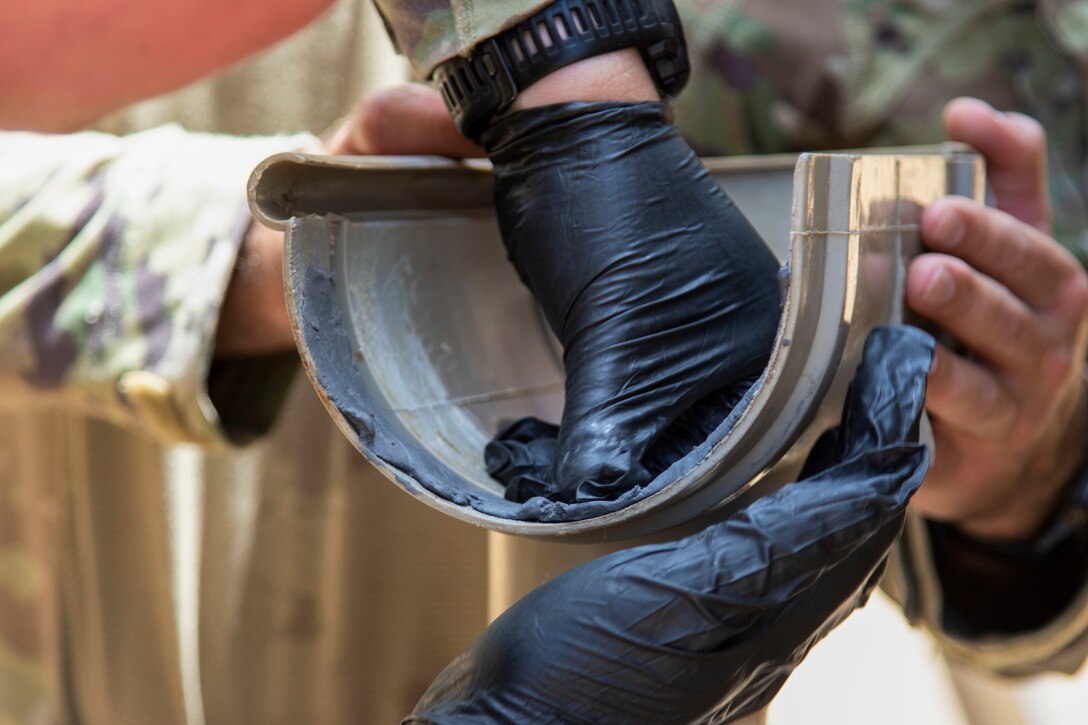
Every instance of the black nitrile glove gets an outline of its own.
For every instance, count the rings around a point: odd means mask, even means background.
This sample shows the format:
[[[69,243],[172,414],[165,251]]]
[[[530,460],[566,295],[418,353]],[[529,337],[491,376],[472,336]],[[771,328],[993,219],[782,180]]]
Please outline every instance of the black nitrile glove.
[[[916,440],[934,341],[916,328],[883,328],[872,333],[845,406],[841,427],[821,438],[808,461],[806,478],[756,502],[730,520],[676,542],[644,546],[608,555],[572,570],[533,591],[490,625],[469,649],[441,673],[406,722],[435,724],[506,723],[664,724],[726,722],[758,710],[768,703],[814,644],[867,599],[902,528],[907,502],[924,477],[929,459],[927,448]]]
[[[508,256],[535,297],[564,349],[566,401],[558,436],[555,427],[535,420],[521,421],[501,433],[485,452],[490,473],[507,487],[507,498],[520,502],[539,495],[566,502],[609,499],[648,481],[707,438],[764,370],[777,328],[780,303],[776,259],[668,120],[664,104],[571,103],[519,112],[491,127],[482,139],[494,165],[496,205]]]

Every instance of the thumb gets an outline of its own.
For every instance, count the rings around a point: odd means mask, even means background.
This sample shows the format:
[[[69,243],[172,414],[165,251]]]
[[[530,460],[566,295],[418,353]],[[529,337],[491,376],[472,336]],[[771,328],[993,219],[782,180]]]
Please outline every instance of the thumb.
[[[454,158],[481,157],[484,150],[460,134],[453,122],[438,92],[422,84],[404,84],[370,92],[360,101],[351,115],[335,133],[327,146],[328,153],[336,155],[439,155]]]
[[[1023,222],[1049,234],[1051,225],[1051,209],[1047,189],[1046,162],[1046,133],[1036,120],[1022,114],[998,112],[985,102],[974,98],[957,98],[945,106],[944,123],[949,139],[966,143],[978,150],[986,159],[988,182],[994,193],[997,207]]]

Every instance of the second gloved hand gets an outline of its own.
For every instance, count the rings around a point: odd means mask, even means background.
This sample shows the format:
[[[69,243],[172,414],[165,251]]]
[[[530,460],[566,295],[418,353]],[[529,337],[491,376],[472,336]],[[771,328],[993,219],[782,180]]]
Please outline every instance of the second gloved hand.
[[[779,313],[777,261],[748,222],[723,192],[667,118],[664,104],[573,103],[521,111],[494,125],[482,138],[493,162],[499,222],[510,259],[534,295],[564,349],[567,400],[559,430],[535,420],[517,422],[487,448],[488,470],[507,486],[507,498],[523,501],[537,494],[568,502],[607,499],[647,482],[704,439],[721,422],[762,372],[773,344]]]
[[[766,706],[813,645],[866,601],[883,571],[888,553],[903,527],[907,504],[926,472],[930,454],[918,436],[934,340],[914,327],[877,328],[867,339],[863,360],[847,395],[840,426],[823,435],[810,453],[802,477],[726,520],[677,541],[646,545],[607,555],[571,570],[532,591],[486,628],[474,644],[439,675],[405,723],[421,725],[519,725],[523,723],[687,725],[732,722]]]

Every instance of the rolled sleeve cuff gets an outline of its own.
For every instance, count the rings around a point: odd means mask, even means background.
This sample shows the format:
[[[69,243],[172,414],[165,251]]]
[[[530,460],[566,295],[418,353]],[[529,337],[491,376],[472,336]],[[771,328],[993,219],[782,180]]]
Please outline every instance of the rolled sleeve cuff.
[[[138,427],[164,441],[224,445],[229,439],[221,416],[208,395],[208,381],[219,314],[245,230],[252,221],[246,205],[246,183],[251,169],[265,156],[313,143],[310,135],[250,138],[190,133],[173,124],[123,138],[95,133],[54,136],[23,133],[5,136],[0,144],[0,165],[12,178],[0,178],[0,191],[29,195],[14,202],[0,192],[0,286],[0,402],[6,406],[55,405]]]
[[[946,594],[942,587],[930,524],[919,516],[910,516],[900,547],[897,569],[885,588],[901,603],[912,621],[923,625],[932,632],[946,655],[973,667],[1002,676],[1018,677],[1047,672],[1074,673],[1088,654],[1088,573],[1079,565],[1075,582],[1060,582],[1070,593],[1063,607],[1045,623],[1017,632],[964,632],[962,626],[950,625],[950,615],[959,616],[947,609]]]
[[[481,41],[491,37],[516,24],[537,11],[551,4],[550,0],[423,0],[377,0],[377,4],[395,44],[422,78],[428,78],[438,64],[456,55],[465,54]]]
[[[146,158],[158,156],[159,172],[165,187],[158,195],[168,198],[161,213],[149,216],[142,238],[155,241],[154,248],[145,250],[147,269],[161,284],[160,318],[151,320],[145,306],[142,311],[148,360],[144,368],[120,373],[116,390],[138,419],[160,439],[203,444],[219,444],[246,438],[213,406],[208,387],[219,315],[234,269],[241,242],[252,219],[245,201],[246,181],[253,167],[267,155],[308,145],[314,141],[310,135],[250,139],[202,134],[189,134],[176,127],[167,127],[133,137],[134,156]],[[268,399],[282,400],[289,375],[264,376],[262,371],[252,372],[268,385],[247,387],[254,409],[269,409]],[[273,367],[282,372],[285,366],[277,362]]]

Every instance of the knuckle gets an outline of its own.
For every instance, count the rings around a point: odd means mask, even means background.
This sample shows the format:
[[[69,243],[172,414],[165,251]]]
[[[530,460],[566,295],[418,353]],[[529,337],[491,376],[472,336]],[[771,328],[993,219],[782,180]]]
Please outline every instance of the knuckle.
[[[1001,328],[1001,334],[1008,349],[1025,354],[1030,354],[1033,349],[1037,349],[1038,342],[1034,322],[1028,319],[1027,315],[1019,314],[1007,315]]]
[[[388,89],[379,89],[366,94],[357,102],[355,110],[356,115],[361,122],[369,120],[383,116],[390,102]]]
[[[1088,275],[1074,259],[1074,266],[1064,284],[1065,290],[1065,297],[1070,315],[1077,320],[1082,319],[1088,311]]]
[[[1001,222],[1006,228],[1008,242],[1004,247],[1000,258],[1003,268],[1010,277],[1014,279],[1032,276],[1038,250],[1031,242],[1030,236],[1025,232],[1022,223],[1006,214]]]
[[[1013,282],[1029,280],[1036,276],[1041,254],[1043,250],[1037,242],[1035,231],[1007,212],[993,208],[988,216],[987,229],[987,251],[998,277]]]
[[[945,377],[938,371],[931,371],[927,381],[926,396],[926,407],[932,414],[943,414],[952,404],[956,392]]]
[[[364,142],[371,142],[381,134],[383,121],[386,115],[386,109],[388,105],[388,100],[381,91],[367,96],[358,103],[355,112],[357,136]]]
[[[1010,429],[1015,419],[1015,410],[1000,383],[992,379],[986,383],[979,386],[977,394],[975,407],[980,420],[985,422],[988,429],[995,432],[1002,432]]]
[[[367,141],[380,143],[393,130],[391,126],[396,123],[395,115],[410,99],[404,86],[394,86],[370,92],[359,101],[356,108],[356,120],[358,131],[361,137]]]
[[[1053,394],[1060,390],[1070,377],[1074,370],[1073,356],[1070,347],[1064,344],[1051,344],[1043,353],[1041,367],[1047,391]]]

